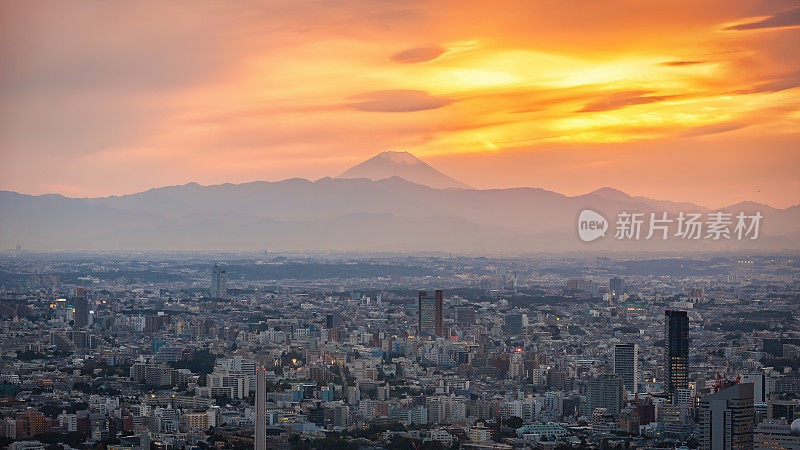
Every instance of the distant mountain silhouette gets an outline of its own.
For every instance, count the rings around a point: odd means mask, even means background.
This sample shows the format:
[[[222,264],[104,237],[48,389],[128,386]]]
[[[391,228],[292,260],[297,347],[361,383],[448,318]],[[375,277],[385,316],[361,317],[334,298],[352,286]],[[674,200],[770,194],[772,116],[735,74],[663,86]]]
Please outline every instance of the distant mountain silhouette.
[[[31,250],[231,250],[237,249],[383,251],[449,251],[479,253],[518,253],[596,251],[693,251],[739,249],[750,250],[783,250],[800,248],[800,205],[780,210],[754,202],[743,202],[720,210],[733,213],[758,211],[764,216],[759,240],[661,240],[619,241],[614,238],[615,218],[619,212],[661,213],[696,212],[704,214],[712,211],[702,206],[633,196],[607,187],[575,197],[537,188],[487,189],[437,189],[394,176],[380,180],[329,178],[312,181],[303,179],[204,186],[194,183],[152,189],[130,195],[95,198],[69,198],[58,195],[33,196],[0,190],[0,248],[12,248],[18,243]],[[577,239],[577,215],[587,207],[600,213],[610,221],[607,237],[588,244]]]
[[[469,186],[442,173],[410,153],[394,151],[385,151],[349,169],[336,177],[345,179],[364,178],[375,181],[396,176],[415,183],[438,189],[451,188],[469,189]]]

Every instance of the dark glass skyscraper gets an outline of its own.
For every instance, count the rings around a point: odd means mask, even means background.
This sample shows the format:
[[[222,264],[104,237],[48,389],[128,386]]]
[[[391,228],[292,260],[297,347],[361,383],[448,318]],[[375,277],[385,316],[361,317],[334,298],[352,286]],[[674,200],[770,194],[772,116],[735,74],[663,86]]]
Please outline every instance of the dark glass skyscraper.
[[[330,329],[337,328],[341,326],[341,314],[337,311],[327,312],[326,319],[326,328]]]
[[[418,306],[418,323],[419,335],[423,335],[444,337],[443,314],[443,290],[435,290],[435,296],[428,296],[426,291],[419,291]]]
[[[330,339],[337,341],[339,340],[339,329],[341,326],[342,318],[340,312],[336,311],[332,311],[326,314],[326,327],[329,331]]]
[[[74,301],[74,329],[83,328],[87,326],[89,322],[89,306],[85,288],[81,287],[76,287],[76,297]]]
[[[672,400],[674,394],[677,389],[688,388],[688,362],[689,340],[689,323],[687,311],[665,310],[665,346],[666,382],[667,392]]]

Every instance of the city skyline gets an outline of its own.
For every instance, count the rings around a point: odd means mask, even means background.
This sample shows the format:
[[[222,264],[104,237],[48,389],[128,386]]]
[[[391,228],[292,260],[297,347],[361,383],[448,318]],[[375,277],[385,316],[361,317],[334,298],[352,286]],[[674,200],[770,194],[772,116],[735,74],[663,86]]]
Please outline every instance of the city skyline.
[[[0,351],[0,387],[6,398],[0,418],[0,444],[12,450],[45,450],[54,443],[74,448],[106,445],[109,450],[142,450],[155,448],[349,448],[366,444],[379,448],[562,448],[796,448],[800,443],[800,334],[796,317],[798,268],[796,256],[761,255],[744,260],[734,254],[696,255],[675,258],[607,256],[474,257],[445,255],[283,255],[272,253],[200,255],[119,254],[53,255],[23,252],[1,255],[0,328],[8,339]]]
[[[786,208],[800,198],[798,142],[798,61],[793,56],[800,29],[799,9],[793,1],[683,2],[677,5],[605,2],[564,9],[559,2],[504,2],[489,9],[477,4],[434,3],[380,4],[357,2],[297,9],[279,5],[185,3],[88,4],[54,5],[37,2],[5,3],[2,42],[5,80],[0,90],[0,158],[7,170],[0,188],[34,194],[57,193],[73,196],[117,195],[194,181],[204,184],[332,176],[383,150],[407,150],[425,159],[457,179],[477,188],[539,187],[573,195],[608,186],[654,198],[697,202],[713,207],[749,200]]]

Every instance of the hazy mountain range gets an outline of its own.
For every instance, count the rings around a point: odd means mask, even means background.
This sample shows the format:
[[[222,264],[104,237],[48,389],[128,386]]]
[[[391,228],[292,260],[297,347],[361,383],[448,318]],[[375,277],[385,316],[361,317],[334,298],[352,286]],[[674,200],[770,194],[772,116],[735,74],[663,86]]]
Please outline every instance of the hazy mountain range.
[[[218,250],[222,249],[400,251],[509,252],[518,253],[576,251],[633,250],[800,249],[800,205],[778,210],[763,204],[745,202],[722,209],[728,212],[761,213],[764,217],[759,240],[685,241],[674,238],[662,240],[618,241],[613,238],[615,217],[618,212],[711,212],[703,206],[635,197],[609,187],[572,197],[538,188],[472,189],[438,171],[408,153],[386,152],[358,165],[336,177],[312,181],[303,179],[204,186],[194,183],[152,189],[135,194],[97,198],[68,198],[57,194],[34,196],[5,191],[0,192],[0,247],[9,248],[19,243],[28,249],[103,250]],[[588,244],[577,239],[577,215],[587,207],[608,217],[611,228],[605,237]]]

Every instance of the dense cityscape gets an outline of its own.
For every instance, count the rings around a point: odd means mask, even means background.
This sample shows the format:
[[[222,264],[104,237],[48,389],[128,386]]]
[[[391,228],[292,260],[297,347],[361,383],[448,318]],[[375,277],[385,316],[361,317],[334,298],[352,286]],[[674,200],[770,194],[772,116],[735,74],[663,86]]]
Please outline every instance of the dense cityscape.
[[[19,246],[0,255],[0,325],[4,342],[0,355],[0,444],[13,450],[97,448],[111,450],[194,448],[496,448],[715,448],[799,449],[800,443],[800,328],[796,319],[800,297],[800,261],[795,253],[718,253],[501,257],[437,254],[151,253],[27,253]]]

